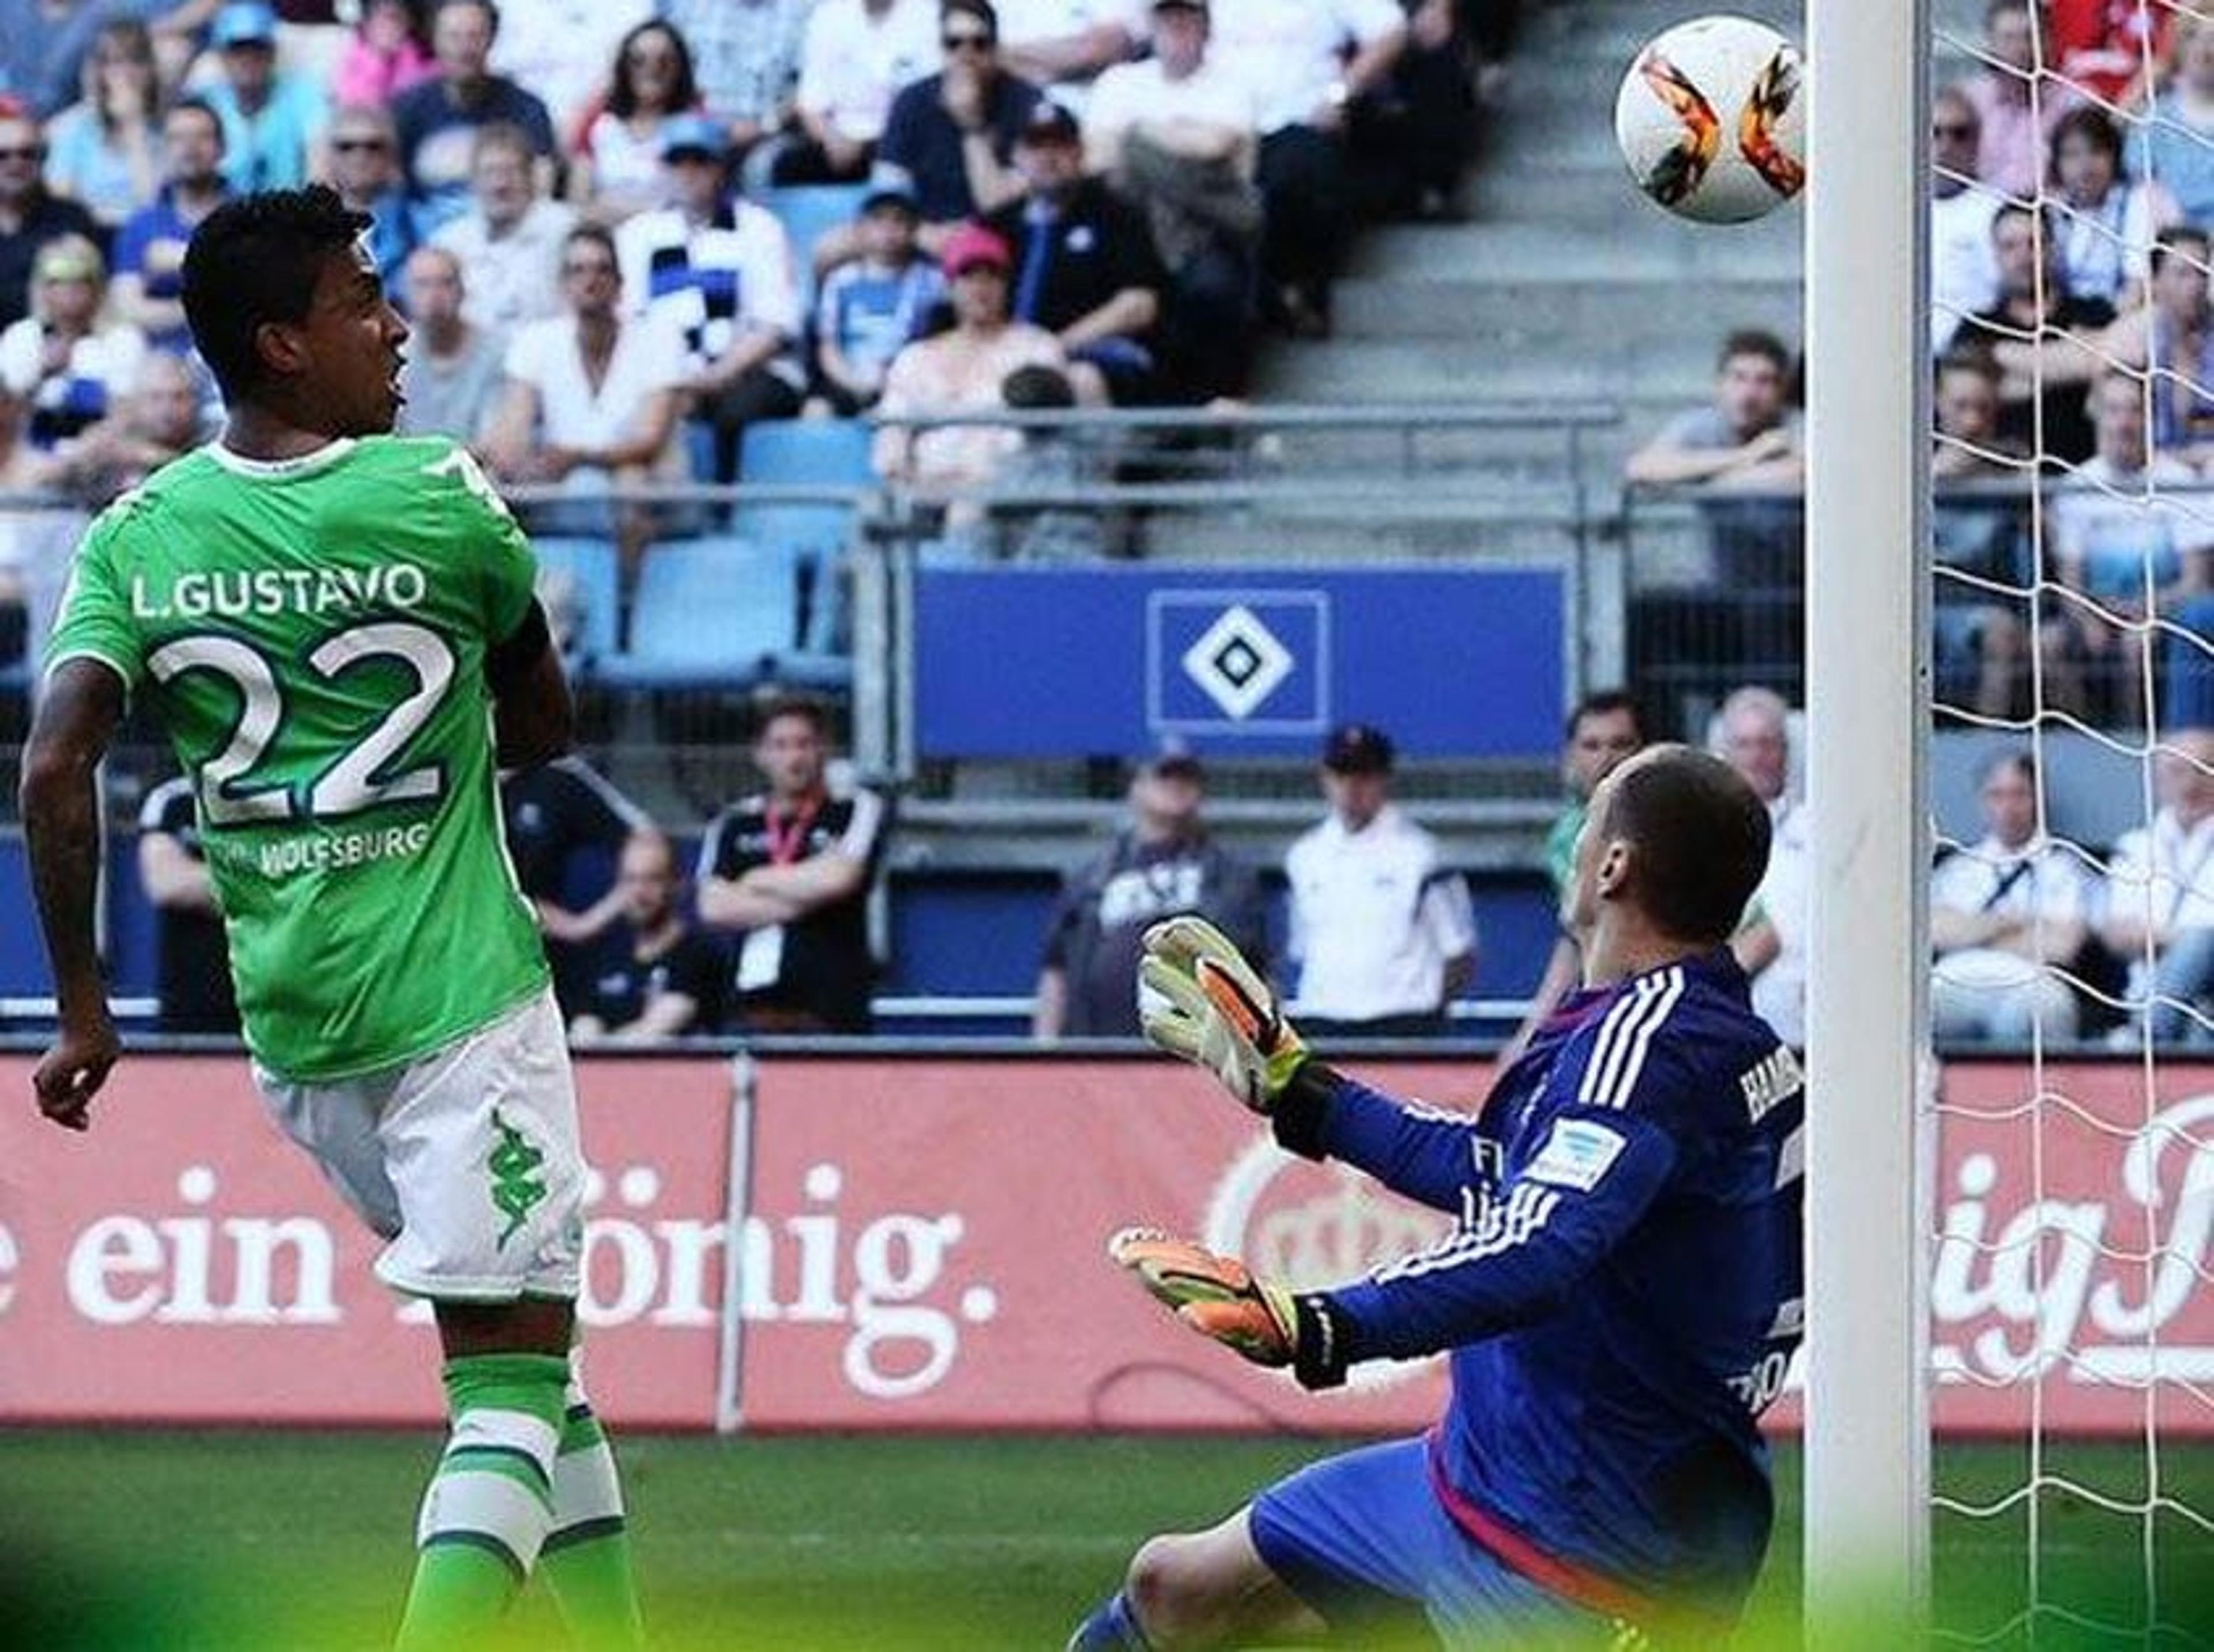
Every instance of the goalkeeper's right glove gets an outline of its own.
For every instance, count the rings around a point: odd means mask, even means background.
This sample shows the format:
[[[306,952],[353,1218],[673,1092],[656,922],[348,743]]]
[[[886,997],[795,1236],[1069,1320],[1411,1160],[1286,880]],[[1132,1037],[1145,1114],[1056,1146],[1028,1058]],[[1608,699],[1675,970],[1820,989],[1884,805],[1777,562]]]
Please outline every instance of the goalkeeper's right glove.
[[[1141,1005],[1141,1021],[1145,1036],[1159,1049],[1212,1070],[1232,1095],[1253,1111],[1267,1115],[1310,1056],[1303,1041],[1281,1015],[1274,994],[1226,935],[1202,917],[1183,915],[1153,925],[1144,937],[1139,978],[1153,995]]]
[[[1283,1285],[1256,1280],[1241,1262],[1156,1229],[1136,1227],[1119,1231],[1109,1241],[1110,1259],[1135,1274],[1147,1290],[1188,1325],[1257,1364],[1275,1367],[1290,1366],[1301,1384],[1312,1389],[1342,1384],[1347,1365],[1344,1332],[1339,1319],[1322,1295],[1298,1295]]]

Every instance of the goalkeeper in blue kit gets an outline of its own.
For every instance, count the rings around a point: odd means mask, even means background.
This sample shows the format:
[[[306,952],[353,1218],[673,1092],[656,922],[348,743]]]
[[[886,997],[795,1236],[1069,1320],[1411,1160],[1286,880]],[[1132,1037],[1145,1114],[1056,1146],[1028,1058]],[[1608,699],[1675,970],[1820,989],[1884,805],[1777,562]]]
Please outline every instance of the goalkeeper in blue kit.
[[[1173,918],[1147,936],[1148,1037],[1214,1073],[1293,1152],[1355,1165],[1398,1192],[1458,1218],[1446,1240],[1331,1290],[1293,1289],[1192,1243],[1146,1229],[1116,1234],[1110,1253],[1192,1328],[1315,1389],[1335,1386],[1360,1361],[1452,1353],[1451,1402],[1425,1436],[1355,1450],[1298,1472],[1209,1531],[1156,1538],[1140,1549],[1119,1591],[1077,1630],[1070,1648],[1177,1649],[1333,1637],[1362,1645],[1410,1619],[1451,1647],[1633,1645],[1714,1633],[1734,1622],[1764,1557],[1773,1516],[1768,1458],[1755,1421],[1777,1392],[1801,1329],[1802,1091],[1797,1062],[1747,1005],[1747,982],[1725,946],[1765,867],[1770,823],[1760,801],[1726,763],[1680,746],[1662,746],[1625,762],[1594,792],[1563,915],[1582,945],[1586,979],[1502,1072],[1476,1117],[1404,1105],[1315,1062],[1237,951],[1202,920]]]

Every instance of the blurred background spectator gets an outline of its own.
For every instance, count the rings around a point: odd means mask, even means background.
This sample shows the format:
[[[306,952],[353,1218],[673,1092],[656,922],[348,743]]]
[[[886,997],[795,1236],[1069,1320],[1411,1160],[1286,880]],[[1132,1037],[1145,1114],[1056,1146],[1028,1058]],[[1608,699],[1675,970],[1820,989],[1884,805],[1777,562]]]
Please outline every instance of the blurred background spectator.
[[[155,914],[156,1026],[164,1034],[237,1036],[241,1026],[228,960],[223,919],[206,866],[197,824],[197,804],[193,780],[180,774],[150,790],[139,814],[136,855],[138,878]]]
[[[939,21],[942,68],[899,91],[888,113],[872,174],[875,182],[905,186],[914,195],[922,221],[921,242],[929,250],[941,251],[948,236],[960,223],[989,214],[1021,196],[1024,182],[1012,163],[1015,145],[1041,95],[1037,86],[1009,71],[1000,58],[997,14],[987,0],[945,0]]]
[[[1985,759],[1979,773],[1979,798],[1986,832],[1982,840],[1945,854],[1934,871],[1930,893],[1932,970],[1932,1032],[1939,1039],[2027,1045],[2036,1036],[2050,1042],[2072,1042],[2078,1029],[2078,1006],[2072,988],[2052,970],[2071,967],[2088,938],[2095,884],[2077,854],[2056,845],[2042,834],[2034,756],[2024,748],[2004,748]]]
[[[407,261],[402,289],[412,328],[400,382],[404,398],[397,428],[409,435],[442,434],[474,445],[484,433],[501,388],[507,341],[503,333],[468,320],[466,296],[468,277],[460,259],[448,248],[433,246],[418,249]]]
[[[278,21],[274,10],[260,0],[230,0],[217,14],[210,35],[221,71],[203,93],[223,122],[225,141],[224,174],[232,189],[242,193],[297,187],[326,171],[320,151],[331,105],[325,84],[311,76],[278,70]]]
[[[205,389],[192,363],[168,352],[151,352],[140,355],[126,382],[119,382],[106,415],[76,436],[65,438],[45,451],[28,451],[14,478],[15,485],[53,490],[90,506],[102,506],[199,443]]]
[[[938,60],[939,8],[933,0],[818,0],[805,26],[793,104],[801,135],[775,162],[774,182],[855,181],[868,174],[900,89],[919,81]],[[726,0],[701,0],[704,4],[726,3]]]
[[[21,440],[32,455],[49,454],[107,417],[135,379],[147,340],[135,327],[103,319],[106,274],[96,246],[86,236],[71,235],[50,241],[40,248],[34,264],[30,291],[31,314],[0,332],[0,390],[25,407]]]
[[[994,0],[1003,58],[1011,72],[1049,89],[1059,101],[1081,111],[1088,89],[1104,70],[1125,60],[1143,38],[1142,30],[1132,27],[1140,11],[1124,0]]]
[[[816,389],[841,416],[851,416],[873,406],[882,394],[890,363],[900,351],[921,336],[946,297],[946,285],[941,270],[916,244],[919,219],[913,199],[903,188],[878,187],[864,197],[859,216],[856,257],[830,272],[822,283],[814,318]]]
[[[505,359],[505,385],[485,439],[487,457],[499,475],[516,481],[559,485],[570,493],[605,497],[619,479],[650,475],[670,458],[685,370],[684,341],[674,328],[651,315],[626,315],[621,303],[622,283],[613,238],[597,226],[581,225],[571,231],[562,248],[560,271],[566,313],[523,325],[511,337]],[[535,518],[548,532],[609,533],[610,513],[602,507],[539,511]]]
[[[1117,65],[1100,75],[1086,106],[1087,164],[1144,214],[1166,275],[1168,297],[1159,330],[1167,389],[1174,397],[1196,403],[1244,395],[1248,383],[1263,204],[1255,179],[1258,152],[1257,106],[1249,88],[1209,50],[1210,24],[1206,0],[1155,0],[1149,9],[1150,55],[1138,61]]]
[[[829,784],[828,719],[815,702],[793,699],[774,701],[764,711],[752,756],[767,789],[725,809],[710,828],[700,849],[698,905],[703,922],[737,937],[730,1015],[734,1030],[755,1033],[862,1032],[869,1031],[875,962],[869,946],[866,906],[888,823],[887,806],[878,794],[860,786]]]
[[[411,88],[437,75],[437,63],[428,45],[427,7],[419,0],[364,0],[354,33],[339,54],[331,85],[335,102],[341,106],[384,107]]]
[[[2049,220],[2059,236],[2059,266],[2070,297],[2104,300],[2118,311],[2135,307],[2144,297],[2150,250],[2161,232],[2180,222],[2180,211],[2169,192],[2156,180],[2133,178],[2124,164],[2122,132],[2112,114],[2093,104],[2070,108],[2053,130],[2050,187],[2057,210]]]
[[[2008,600],[2008,592],[2026,590],[2030,572],[2025,514],[2018,493],[1997,493],[1997,484],[2025,476],[2029,462],[2022,445],[1999,433],[2001,374],[1985,352],[1955,348],[1936,367],[1934,401],[1936,434],[1930,464],[1935,493],[1930,516],[1935,566],[1962,577],[1935,579],[1933,602],[1935,693],[1944,704],[1996,719],[2012,717],[2027,701],[2030,683],[2026,603]],[[1985,488],[1963,492],[1978,482]]]
[[[1565,912],[1573,879],[1575,847],[1587,817],[1589,798],[1599,780],[1645,745],[1646,738],[1635,698],[1622,690],[1608,689],[1585,694],[1568,716],[1562,756],[1562,773],[1569,798],[1547,832],[1544,847],[1545,867],[1557,909]],[[1557,929],[1547,962],[1523,1022],[1501,1053],[1501,1065],[1512,1062],[1564,996],[1581,985],[1582,958],[1580,948],[1563,921]]]
[[[1312,1037],[1428,1037],[1446,1031],[1446,1006],[1474,979],[1477,939],[1468,890],[1460,876],[1441,864],[1436,841],[1390,799],[1395,750],[1383,731],[1357,722],[1334,729],[1323,749],[1319,780],[1330,812],[1291,845],[1285,861],[1290,898],[1288,957],[1298,970],[1299,1025]]]
[[[2102,298],[2074,296],[2060,276],[2058,242],[2042,210],[2009,203],[1997,210],[1991,228],[1998,295],[1994,305],[1973,316],[1954,336],[1954,346],[1987,348],[2001,372],[1999,433],[2026,450],[2041,437],[2041,453],[2049,460],[2070,465],[2090,456],[2093,439],[2083,391],[2101,369],[2102,333],[2115,319],[2114,307]]]
[[[558,133],[574,132],[602,89],[621,40],[634,27],[654,15],[653,0],[500,0],[501,10],[489,58],[491,69],[541,99]]]
[[[1999,295],[1991,227],[2001,197],[1977,187],[1981,124],[1975,105],[1959,86],[1938,89],[1932,100],[1930,224],[1931,348],[1942,353],[1965,319],[1989,310]]]
[[[2142,1006],[2133,1033],[2161,1043],[2214,1044],[2203,1021],[2214,990],[2214,728],[2181,730],[2153,760],[2158,809],[2149,825],[2132,829],[2117,842],[2108,866],[2101,935],[2107,945],[2129,964],[2129,997]],[[2123,1029],[2121,1038],[2132,1038],[2133,1029]]]
[[[2176,10],[2173,51],[2174,76],[2153,104],[2150,119],[2138,127],[2137,174],[2158,180],[2172,193],[2186,221],[2202,227],[2214,223],[2214,15],[2185,7]]]
[[[389,290],[398,285],[401,269],[417,242],[397,161],[396,138],[389,112],[383,107],[346,104],[335,110],[327,138],[331,183],[350,209],[367,213],[372,221],[365,236],[367,247]]]
[[[35,122],[0,108],[0,328],[14,323],[28,314],[30,279],[35,253],[47,242],[64,234],[77,234],[97,241],[101,232],[98,222],[83,205],[49,191],[41,172],[47,154]]]
[[[713,944],[691,927],[684,913],[683,886],[673,847],[659,830],[634,830],[622,845],[613,892],[619,907],[606,957],[593,973],[580,1010],[569,1019],[570,1039],[575,1045],[642,1046],[717,1031],[726,963]]]
[[[115,242],[113,302],[119,316],[139,328],[155,347],[182,352],[192,347],[180,300],[182,261],[192,232],[230,193],[223,174],[223,138],[220,119],[206,101],[184,97],[172,105],[163,116],[164,180],[154,202],[133,214],[125,223]]]
[[[1134,403],[1158,399],[1159,383],[1153,337],[1165,280],[1146,219],[1097,178],[1086,175],[1084,144],[1074,116],[1049,100],[1036,104],[1016,145],[1016,160],[1024,193],[984,220],[1009,246],[1015,277],[1009,307],[1013,319],[1054,333],[1069,359],[1073,382],[1095,381],[1087,401]]]
[[[803,52],[810,14],[824,8],[815,0],[659,0],[658,13],[687,52],[706,110],[722,125],[751,185],[766,186],[787,148],[801,140],[795,105]]]
[[[597,222],[612,223],[662,204],[667,193],[663,165],[664,138],[672,120],[699,110],[701,99],[686,36],[664,20],[638,23],[619,43],[609,82],[584,117],[571,159],[568,196]],[[739,13],[757,13],[764,8],[737,5],[729,9]]]
[[[885,416],[976,412],[1002,405],[1002,384],[1011,372],[1027,364],[1067,369],[1066,355],[1052,333],[1009,319],[1010,253],[1003,239],[988,230],[970,224],[959,229],[945,244],[942,266],[950,285],[954,324],[945,331],[908,346],[895,358],[888,372],[878,413]],[[917,431],[888,422],[878,430],[873,458],[879,476],[929,488],[973,486],[989,481],[999,457],[1018,444],[1008,430],[972,424]]]
[[[1790,774],[1789,707],[1779,694],[1756,684],[1739,688],[1728,696],[1716,716],[1711,749],[1740,772],[1770,811],[1772,832],[1769,867],[1732,946],[1752,982],[1752,1000],[1756,1010],[1789,1045],[1803,1048],[1805,1038],[1805,991],[1812,836],[1807,808],[1793,793]]]
[[[84,60],[83,98],[55,116],[48,125],[45,176],[54,192],[82,203],[111,236],[128,217],[153,200],[161,174],[160,119],[164,102],[150,35],[143,22],[125,18],[103,24]]]
[[[1798,488],[1803,464],[1798,420],[1785,400],[1790,357],[1781,340],[1758,330],[1741,330],[1726,337],[1718,355],[1713,402],[1679,414],[1627,461],[1624,477],[1633,484],[1656,486],[1691,483],[1726,485],[1748,491]]]
[[[1295,336],[1327,336],[1331,326],[1331,291],[1354,223],[1345,139],[1351,113],[1359,101],[1385,84],[1407,42],[1407,20],[1395,0],[1213,0],[1213,47],[1245,78],[1257,99],[1260,141],[1257,177],[1268,205],[1263,253],[1264,313]]]
[[[430,30],[437,73],[397,95],[391,106],[417,234],[421,238],[468,210],[471,159],[476,129],[498,122],[518,126],[528,138],[539,174],[539,193],[551,193],[557,144],[547,107],[535,93],[490,69],[489,60],[499,25],[499,14],[490,0],[438,0]]]
[[[2097,450],[2056,493],[2046,515],[2046,571],[2058,590],[2046,603],[2042,687],[2046,703],[2100,725],[2141,724],[2152,652],[2131,625],[2180,615],[2191,597],[2209,588],[2214,548],[2214,521],[2188,493],[2197,476],[2185,462],[2148,447],[2145,413],[2146,387],[2128,373],[2110,370],[2092,388],[2090,403]]]
[[[474,324],[503,331],[554,315],[560,309],[560,263],[566,238],[577,222],[577,211],[564,202],[540,198],[530,141],[520,127],[494,122],[476,129],[470,165],[471,207],[433,232],[431,243],[451,252],[466,272],[465,312]]]
[[[2108,328],[2101,343],[2112,364],[2148,373],[2151,437],[2166,456],[2198,468],[2214,454],[2214,304],[2210,304],[2207,266],[2211,242],[2205,231],[2186,225],[2169,229],[2150,254],[2149,301]]]
[[[1205,776],[1200,761],[1188,751],[1172,746],[1135,767],[1128,787],[1128,823],[1103,851],[1066,874],[1049,929],[1032,1015],[1032,1034],[1043,1041],[1063,1037],[1139,1037],[1137,969],[1144,932],[1154,922],[1184,913],[1204,916],[1228,935],[1257,970],[1267,972],[1269,954],[1264,903],[1257,870],[1213,840],[1204,821]]]
[[[2060,119],[2081,102],[2080,93],[2050,75],[2051,49],[2037,0],[1989,0],[1985,10],[1984,60],[1962,89],[1976,108],[1980,131],[1979,178],[1995,188],[2016,198],[2034,197],[2046,174],[2049,141]]]
[[[670,205],[633,217],[618,234],[628,308],[682,337],[685,355],[682,382],[690,415],[713,434],[713,465],[702,479],[736,480],[745,428],[761,420],[791,417],[801,408],[807,377],[796,346],[803,324],[792,252],[783,225],[764,208],[727,192],[727,146],[722,126],[705,116],[690,116],[670,123],[663,134],[663,162]]]

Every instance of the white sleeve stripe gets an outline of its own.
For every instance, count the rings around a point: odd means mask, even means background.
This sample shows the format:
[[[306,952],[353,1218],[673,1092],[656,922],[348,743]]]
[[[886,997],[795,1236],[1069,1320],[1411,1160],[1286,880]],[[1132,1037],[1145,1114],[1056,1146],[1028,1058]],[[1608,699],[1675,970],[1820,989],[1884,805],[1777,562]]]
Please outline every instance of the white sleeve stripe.
[[[1377,1282],[1421,1276],[1448,1270],[1520,1247],[1543,1228],[1563,1196],[1557,1190],[1529,1182],[1517,1185],[1503,1206],[1494,1206],[1475,1229],[1455,1233],[1433,1248],[1379,1268],[1371,1276]]]
[[[836,846],[838,852],[857,860],[865,860],[871,855],[884,813],[883,801],[875,792],[865,789],[857,789],[852,797],[849,821]]]
[[[1636,1012],[1615,1028],[1617,1037],[1602,1062],[1596,1055],[1578,1094],[1581,1105],[1621,1109],[1633,1093],[1653,1037],[1682,995],[1685,985],[1681,968],[1672,968],[1639,982],[1641,999]]]
[[[1805,1152],[1805,1126],[1803,1123],[1790,1131],[1779,1151],[1777,1169],[1774,1182],[1775,1188],[1781,1189],[1800,1179],[1804,1174]]]
[[[1617,1000],[1603,1021],[1579,1086],[1578,1104],[1590,1105],[1599,1087],[1601,1076],[1612,1064],[1614,1054],[1629,1025],[1642,1013],[1654,979],[1649,976],[1635,982],[1630,992]]]
[[[1618,1110],[1625,1106],[1635,1091],[1654,1037],[1683,995],[1685,982],[1680,967],[1666,971],[1666,986],[1657,997],[1650,1013],[1640,1021],[1618,1079],[1603,1091],[1599,1104]]]

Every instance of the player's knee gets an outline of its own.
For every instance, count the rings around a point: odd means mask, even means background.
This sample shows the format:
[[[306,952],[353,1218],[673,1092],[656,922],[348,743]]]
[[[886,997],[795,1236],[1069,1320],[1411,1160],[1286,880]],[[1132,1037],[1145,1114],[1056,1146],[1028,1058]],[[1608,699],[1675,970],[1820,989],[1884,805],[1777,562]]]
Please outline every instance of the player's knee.
[[[1140,1626],[1155,1652],[1183,1652],[1183,1649],[1205,1644],[1207,1629],[1211,1618],[1207,1573],[1196,1539],[1187,1536],[1157,1536],[1147,1541],[1132,1558],[1123,1589]]]

